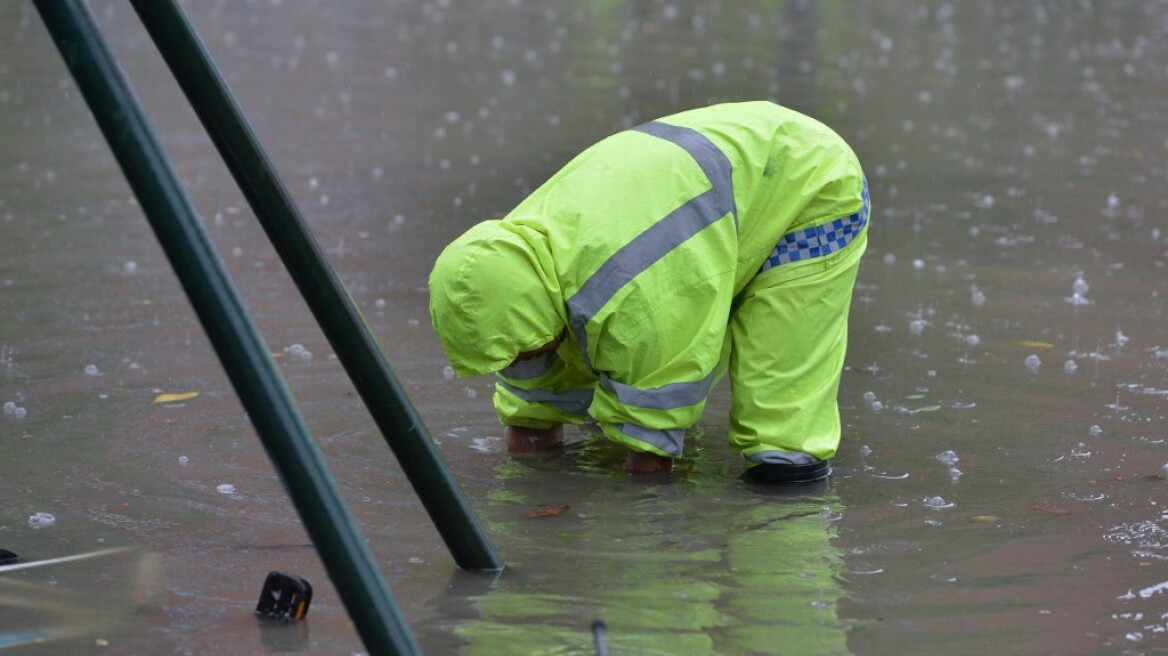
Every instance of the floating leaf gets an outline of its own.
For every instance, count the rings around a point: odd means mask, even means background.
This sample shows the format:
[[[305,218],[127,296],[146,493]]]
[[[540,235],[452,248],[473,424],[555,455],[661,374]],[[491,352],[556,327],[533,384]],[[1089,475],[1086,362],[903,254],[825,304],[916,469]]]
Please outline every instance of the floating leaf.
[[[915,412],[934,412],[941,409],[942,405],[931,405],[929,406],[921,407]]]
[[[198,397],[201,392],[195,391],[189,391],[191,392],[169,393],[158,393],[153,400],[153,404],[158,404],[173,403],[185,401]]]
[[[919,400],[925,398],[925,394],[912,394],[914,395],[909,395],[905,397],[903,397],[907,400]]]
[[[1021,341],[1017,343],[1022,346],[1030,348],[1045,349],[1052,349],[1055,345],[1051,343],[1038,341]]]
[[[570,506],[568,505],[563,505],[561,506],[542,506],[535,510],[525,513],[524,517],[535,518],[549,517],[559,515],[569,510]]]

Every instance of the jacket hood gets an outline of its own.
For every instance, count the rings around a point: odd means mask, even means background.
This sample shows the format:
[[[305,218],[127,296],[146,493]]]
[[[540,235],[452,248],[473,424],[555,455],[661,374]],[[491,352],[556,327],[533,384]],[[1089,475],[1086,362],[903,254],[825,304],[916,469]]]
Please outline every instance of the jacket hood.
[[[556,339],[566,324],[562,298],[544,235],[532,227],[499,220],[489,220],[476,225],[446,247],[437,258],[429,280],[431,319],[452,367],[460,378],[497,371],[511,364],[520,352],[534,350]]]

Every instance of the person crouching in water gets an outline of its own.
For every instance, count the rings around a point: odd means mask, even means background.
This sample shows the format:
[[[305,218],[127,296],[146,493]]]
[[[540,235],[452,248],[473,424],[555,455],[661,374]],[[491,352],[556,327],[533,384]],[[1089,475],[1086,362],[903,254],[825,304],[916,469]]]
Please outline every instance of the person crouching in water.
[[[455,374],[461,377],[497,372],[494,404],[511,452],[537,451],[561,445],[564,423],[580,424],[592,417],[607,437],[627,447],[627,468],[633,472],[667,472],[682,453],[686,430],[698,423],[711,388],[726,373],[731,384],[729,447],[744,457],[747,479],[775,483],[816,481],[827,477],[842,434],[836,395],[846,352],[848,307],[866,241],[870,202],[861,166],[846,142],[821,122],[769,101],[719,104],[675,114],[608,137],[579,154],[502,219],[480,222],[446,247],[438,257],[429,280],[431,319]]]

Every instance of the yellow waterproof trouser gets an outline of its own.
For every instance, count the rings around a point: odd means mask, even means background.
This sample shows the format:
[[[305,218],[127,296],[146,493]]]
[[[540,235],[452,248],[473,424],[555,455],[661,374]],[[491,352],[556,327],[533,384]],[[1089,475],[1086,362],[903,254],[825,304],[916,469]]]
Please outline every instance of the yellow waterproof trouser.
[[[764,270],[750,282],[735,304],[723,356],[730,379],[732,398],[729,435],[731,449],[747,458],[747,467],[772,461],[790,452],[803,452],[820,459],[834,456],[841,435],[837,395],[846,349],[848,314],[859,263],[867,245],[866,228],[841,249],[830,254],[782,264]]]

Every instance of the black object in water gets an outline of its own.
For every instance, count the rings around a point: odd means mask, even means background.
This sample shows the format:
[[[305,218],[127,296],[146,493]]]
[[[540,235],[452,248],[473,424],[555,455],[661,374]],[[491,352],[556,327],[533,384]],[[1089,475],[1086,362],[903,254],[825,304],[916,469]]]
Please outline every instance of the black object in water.
[[[260,617],[291,622],[299,621],[306,616],[312,596],[312,586],[305,579],[292,575],[274,571],[269,573],[262,590],[255,612]]]

